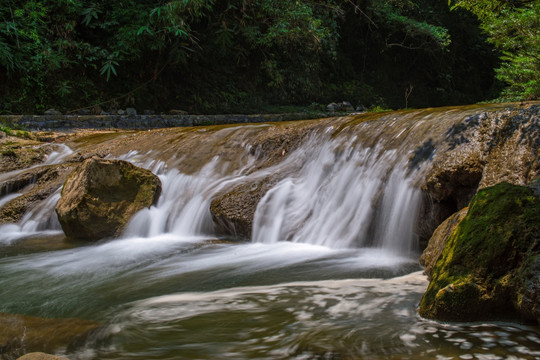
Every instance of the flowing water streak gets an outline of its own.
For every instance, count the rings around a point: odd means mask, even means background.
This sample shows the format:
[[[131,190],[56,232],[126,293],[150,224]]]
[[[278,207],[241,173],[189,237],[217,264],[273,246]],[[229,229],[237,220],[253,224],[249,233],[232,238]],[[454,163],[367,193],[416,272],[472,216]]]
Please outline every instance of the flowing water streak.
[[[54,209],[60,197],[61,190],[60,188],[46,199],[40,202],[24,215],[20,222],[16,224],[8,224],[0,225],[0,243],[9,243],[17,239],[34,235],[41,234],[39,235],[58,233],[62,231]]]
[[[242,181],[246,178],[245,172],[252,164],[251,160],[243,167],[232,172],[232,174],[227,174],[227,169],[223,167],[223,159],[216,155],[209,163],[205,165],[196,174],[188,174],[182,173],[176,169],[168,169],[162,161],[147,160],[139,165],[151,170],[158,175],[162,183],[162,193],[157,204],[148,209],[144,209],[137,213],[129,223],[123,235],[124,238],[137,237],[153,237],[168,234],[172,234],[180,236],[214,236],[213,225],[209,209],[212,198],[226,187]]]
[[[346,139],[340,137],[336,139],[326,139],[316,138],[289,156],[293,159],[301,155],[304,164],[298,172],[284,179],[271,189],[260,202],[255,215],[253,233],[254,242],[273,243],[280,241],[302,242],[336,248],[379,247],[397,254],[408,255],[415,247],[415,224],[420,199],[418,190],[412,186],[407,176],[405,167],[407,158],[394,149],[386,150],[381,144],[371,148],[363,148],[356,137]]]
[[[52,194],[52,195],[40,202],[24,215],[20,222],[16,224],[8,224],[0,225],[0,243],[9,243],[17,239],[37,234],[50,233],[57,233],[61,232],[61,228],[56,216],[54,209],[60,197],[60,188]],[[30,169],[41,166],[59,164],[74,152],[69,147],[64,144],[55,144],[55,150],[48,154],[44,162],[33,166]],[[0,199],[0,207],[22,195],[21,192],[16,194],[8,194]],[[6,180],[19,174],[29,169],[27,169],[13,171],[8,173],[0,174],[0,182]]]
[[[73,150],[64,144],[54,144],[55,150],[54,150],[46,156],[43,162],[32,166],[28,168],[21,169],[12,171],[5,173],[0,173],[0,183],[19,174],[30,169],[46,165],[53,165],[62,163],[69,155],[73,154]],[[48,143],[44,146],[50,146]]]

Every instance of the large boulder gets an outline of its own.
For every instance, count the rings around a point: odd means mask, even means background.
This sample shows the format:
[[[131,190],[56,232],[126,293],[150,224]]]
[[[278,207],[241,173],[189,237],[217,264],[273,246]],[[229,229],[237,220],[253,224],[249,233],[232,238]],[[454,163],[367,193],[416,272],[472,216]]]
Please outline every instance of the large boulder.
[[[61,226],[67,236],[74,239],[95,240],[119,235],[129,220],[135,213],[156,203],[161,191],[161,183],[158,177],[148,170],[139,168],[128,162],[117,160],[106,160],[98,158],[93,158],[85,160],[81,165],[67,180],[62,191],[61,197],[57,204],[56,209]]]
[[[448,321],[469,321],[491,319],[516,319],[536,322],[540,322],[540,200],[531,188],[503,183],[480,190],[472,200],[468,214],[448,237],[446,245],[431,272],[431,282],[420,304],[419,313],[425,317]]]
[[[477,190],[491,186],[504,181],[517,185],[524,185],[530,182],[540,174],[540,104],[508,105],[498,109],[475,110],[461,122],[457,122],[445,131],[443,136],[440,140],[427,139],[418,149],[414,157],[432,158],[432,166],[427,172],[421,184],[425,196],[420,233],[422,243],[429,239],[434,229],[447,217],[468,205]],[[442,120],[446,114],[441,114]]]
[[[50,319],[4,313],[0,312],[0,358],[10,360],[31,352],[41,352],[52,353],[79,345],[87,339],[93,332],[98,330],[101,325],[91,321],[79,319]],[[33,359],[41,359],[34,356]]]

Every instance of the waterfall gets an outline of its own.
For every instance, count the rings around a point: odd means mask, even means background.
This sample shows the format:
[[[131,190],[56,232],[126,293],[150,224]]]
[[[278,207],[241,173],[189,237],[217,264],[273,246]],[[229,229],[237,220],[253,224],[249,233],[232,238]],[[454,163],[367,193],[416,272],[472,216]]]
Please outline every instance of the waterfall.
[[[252,150],[247,131],[253,131],[252,127],[218,130],[228,136],[232,134],[242,140],[240,162],[233,162],[216,151],[216,155],[196,172],[190,173],[182,172],[181,167],[169,166],[163,159],[159,160],[159,150],[143,153],[133,150],[118,158],[148,169],[158,175],[162,183],[162,193],[157,204],[136,214],[125,228],[122,238],[143,238],[171,235],[178,237],[215,236],[213,223],[209,208],[213,198],[223,191],[275,174],[280,174],[281,180],[264,195],[257,207],[253,223],[252,243],[274,243],[286,241],[316,245],[337,249],[374,247],[402,255],[409,255],[415,248],[415,227],[419,204],[419,191],[411,185],[411,177],[407,173],[408,153],[402,149],[384,146],[380,139],[367,145],[356,136],[335,135],[335,127],[331,126],[312,135],[310,139],[286,156],[276,166],[256,168],[257,159],[264,155]],[[59,230],[53,209],[59,196],[59,191],[40,206],[27,214],[20,224],[3,225],[4,238],[13,238],[16,232],[26,233],[41,230]],[[72,152],[68,147],[63,147],[49,155],[46,164],[56,163]],[[401,136],[405,128],[396,135]]]
[[[8,224],[0,225],[0,243],[9,243],[19,238],[47,232],[52,232],[56,233],[61,231],[61,227],[56,215],[54,209],[60,197],[61,189],[57,189],[51,196],[40,202],[24,215],[20,222],[16,224]]]
[[[305,158],[304,164],[299,171],[284,179],[275,186],[263,197],[256,210],[253,231],[253,242],[274,243],[280,241],[288,241],[313,244],[336,248],[378,247],[400,254],[407,254],[415,248],[415,240],[414,225],[417,219],[417,212],[419,201],[419,191],[413,187],[406,175],[405,167],[406,163],[396,150],[385,150],[379,146],[372,148],[363,148],[355,145],[357,139],[353,138],[347,141],[341,138],[328,140],[324,143],[310,143],[296,151],[291,157],[300,156]]]

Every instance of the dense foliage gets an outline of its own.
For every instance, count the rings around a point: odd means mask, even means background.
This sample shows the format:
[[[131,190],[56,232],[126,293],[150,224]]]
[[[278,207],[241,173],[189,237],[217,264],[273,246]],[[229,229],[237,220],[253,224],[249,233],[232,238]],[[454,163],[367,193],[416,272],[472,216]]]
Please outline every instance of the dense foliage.
[[[272,105],[302,105],[347,100],[356,105],[402,108],[476,102],[491,97],[496,89],[493,69],[499,65],[497,55],[485,41],[475,17],[463,10],[450,11],[447,0],[303,0],[122,0],[113,2],[101,0],[4,0],[0,6],[0,113],[41,112],[51,107],[67,112],[94,105],[94,111],[130,106],[161,111],[180,109],[196,112],[263,111]],[[507,60],[499,69],[500,78],[511,83],[511,90],[522,85],[515,67],[506,68]],[[503,52],[504,59],[513,56],[506,51],[510,48],[493,41]],[[531,59],[517,54],[512,63],[527,62]],[[538,55],[537,43],[527,48]],[[501,39],[508,39],[509,34],[501,34]]]
[[[507,83],[508,87],[503,91],[503,98],[508,100],[535,99],[540,98],[540,0],[535,0],[457,0],[454,5],[469,10],[478,16],[481,21],[481,27],[489,35],[489,41],[502,51],[502,64],[497,70],[497,77]]]

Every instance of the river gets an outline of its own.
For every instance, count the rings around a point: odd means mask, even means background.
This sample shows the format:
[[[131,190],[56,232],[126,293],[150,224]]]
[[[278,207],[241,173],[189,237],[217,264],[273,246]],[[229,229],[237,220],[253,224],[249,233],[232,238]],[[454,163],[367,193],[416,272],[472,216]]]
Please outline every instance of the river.
[[[285,161],[271,168],[255,169],[257,158],[242,134],[244,153],[239,165],[216,154],[196,171],[183,171],[183,157],[168,161],[156,150],[147,152],[129,151],[118,157],[154,171],[160,177],[164,189],[157,205],[137,213],[119,239],[83,244],[65,242],[53,209],[61,189],[27,214],[19,224],[0,225],[0,311],[49,318],[81,318],[98,322],[104,325],[85,342],[56,352],[71,359],[529,359],[540,358],[540,328],[508,322],[444,323],[419,318],[416,308],[429,282],[418,263],[419,251],[415,225],[418,221],[420,196],[414,180],[422,169],[411,170],[407,163],[410,149],[366,145],[354,137],[336,138],[328,128],[285,157]],[[285,174],[261,200],[255,213],[252,239],[240,239],[215,235],[209,208],[213,196],[232,186],[279,170]],[[58,162],[71,153],[62,146],[48,160]],[[217,131],[221,138],[245,131],[242,126]]]

